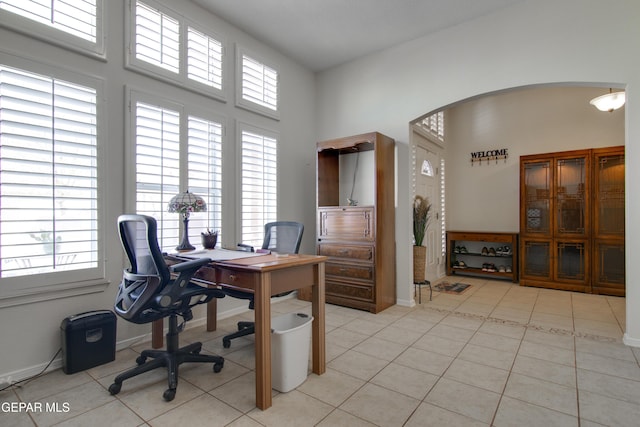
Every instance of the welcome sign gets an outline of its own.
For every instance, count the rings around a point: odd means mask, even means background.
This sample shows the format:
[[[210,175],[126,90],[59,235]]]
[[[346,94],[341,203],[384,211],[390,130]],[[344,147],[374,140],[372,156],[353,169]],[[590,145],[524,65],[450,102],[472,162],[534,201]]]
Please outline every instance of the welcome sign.
[[[508,157],[508,151],[507,147],[502,149],[483,151],[471,152],[471,163],[472,165],[477,162],[481,165],[483,160],[487,160],[487,163],[492,160],[495,160],[496,162],[501,159],[505,161]]]

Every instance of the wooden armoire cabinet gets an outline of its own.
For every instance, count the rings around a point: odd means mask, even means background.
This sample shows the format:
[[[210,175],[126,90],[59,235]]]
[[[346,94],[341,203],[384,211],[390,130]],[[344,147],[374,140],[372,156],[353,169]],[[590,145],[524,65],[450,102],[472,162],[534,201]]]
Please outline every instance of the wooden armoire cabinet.
[[[328,256],[326,264],[326,302],[364,310],[376,313],[396,303],[395,197],[395,140],[376,132],[354,136],[326,141],[317,142],[317,254]],[[310,296],[306,290],[299,290],[299,298],[308,300]],[[358,199],[358,205],[349,205],[348,198]],[[357,175],[358,168],[365,169],[364,173]],[[353,194],[354,187],[358,190]]]
[[[532,286],[620,296],[625,296],[625,231],[624,227],[625,197],[624,146],[525,156],[520,157],[520,285]]]

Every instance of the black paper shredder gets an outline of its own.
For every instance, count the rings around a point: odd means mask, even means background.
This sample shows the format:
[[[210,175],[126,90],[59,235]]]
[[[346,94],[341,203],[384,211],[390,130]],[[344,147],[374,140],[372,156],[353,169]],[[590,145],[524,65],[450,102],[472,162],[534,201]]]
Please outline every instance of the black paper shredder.
[[[62,355],[63,371],[67,374],[71,374],[91,368],[115,360],[116,326],[116,318],[114,312],[107,310],[99,310],[68,316],[61,322]]]

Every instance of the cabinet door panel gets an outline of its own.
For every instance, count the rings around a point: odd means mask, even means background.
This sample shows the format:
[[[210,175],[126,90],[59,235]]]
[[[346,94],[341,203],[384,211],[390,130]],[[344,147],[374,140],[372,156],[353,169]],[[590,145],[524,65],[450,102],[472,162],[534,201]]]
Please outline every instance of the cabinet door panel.
[[[557,159],[556,175],[557,179],[556,186],[556,197],[555,201],[556,209],[556,229],[558,234],[586,236],[588,223],[588,212],[586,208],[588,200],[588,189],[587,174],[588,162],[586,157],[575,157],[577,158]]]
[[[352,240],[373,241],[375,240],[373,208],[365,207],[340,207],[338,208],[325,208],[319,209],[319,239],[332,239],[344,241]]]
[[[573,281],[583,283],[588,283],[587,265],[588,261],[588,245],[586,242],[568,241],[560,241],[556,243],[556,279],[563,281]]]
[[[551,164],[548,160],[527,163],[524,165],[521,178],[523,181],[522,193],[524,206],[523,210],[524,218],[521,226],[527,234],[551,235],[551,213],[550,206],[552,174]]]
[[[594,249],[594,291],[598,293],[612,293],[604,291],[608,289],[613,290],[613,295],[619,295],[624,296],[625,286],[625,249],[624,244],[614,242],[600,241],[596,241]]]
[[[522,248],[523,263],[521,273],[524,278],[528,278],[550,280],[551,278],[552,267],[551,262],[551,241],[536,241],[523,239]]]
[[[624,237],[625,227],[625,183],[624,154],[616,154],[612,155],[595,155],[595,192],[595,232],[596,236]]]

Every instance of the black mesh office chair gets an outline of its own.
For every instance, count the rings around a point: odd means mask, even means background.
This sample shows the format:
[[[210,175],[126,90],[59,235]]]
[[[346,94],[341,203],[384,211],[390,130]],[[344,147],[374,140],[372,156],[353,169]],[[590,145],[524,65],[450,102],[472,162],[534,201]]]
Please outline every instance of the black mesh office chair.
[[[168,371],[168,388],[162,396],[167,401],[171,401],[175,396],[178,380],[178,366],[185,362],[213,363],[213,371],[217,373],[223,368],[224,358],[217,356],[200,354],[202,344],[198,342],[179,348],[178,335],[185,323],[178,326],[177,316],[182,316],[184,323],[193,317],[191,308],[196,305],[206,303],[215,298],[221,298],[226,295],[219,289],[202,287],[190,282],[197,270],[211,260],[206,258],[189,261],[170,266],[166,264],[157,241],[157,225],[154,218],[141,215],[122,215],[117,219],[121,242],[131,265],[129,269],[125,269],[115,303],[115,312],[121,317],[133,323],[142,324],[169,317],[169,327],[166,336],[166,350],[144,350],[136,360],[137,366],[117,376],[108,391],[113,395],[119,393],[124,380],[160,367],[166,367]],[[171,272],[179,274],[177,278],[171,279]]]
[[[304,225],[300,223],[291,221],[277,221],[265,224],[264,237],[262,249],[268,249],[276,253],[297,254],[299,250],[304,230]],[[231,344],[231,340],[240,337],[250,335],[255,333],[255,322],[242,321],[238,323],[238,331],[223,337],[223,348],[229,348]],[[224,289],[226,294],[235,298],[245,299],[250,300],[249,308],[254,310],[254,295],[253,293],[230,289]],[[283,296],[291,292],[275,295],[276,296]]]

